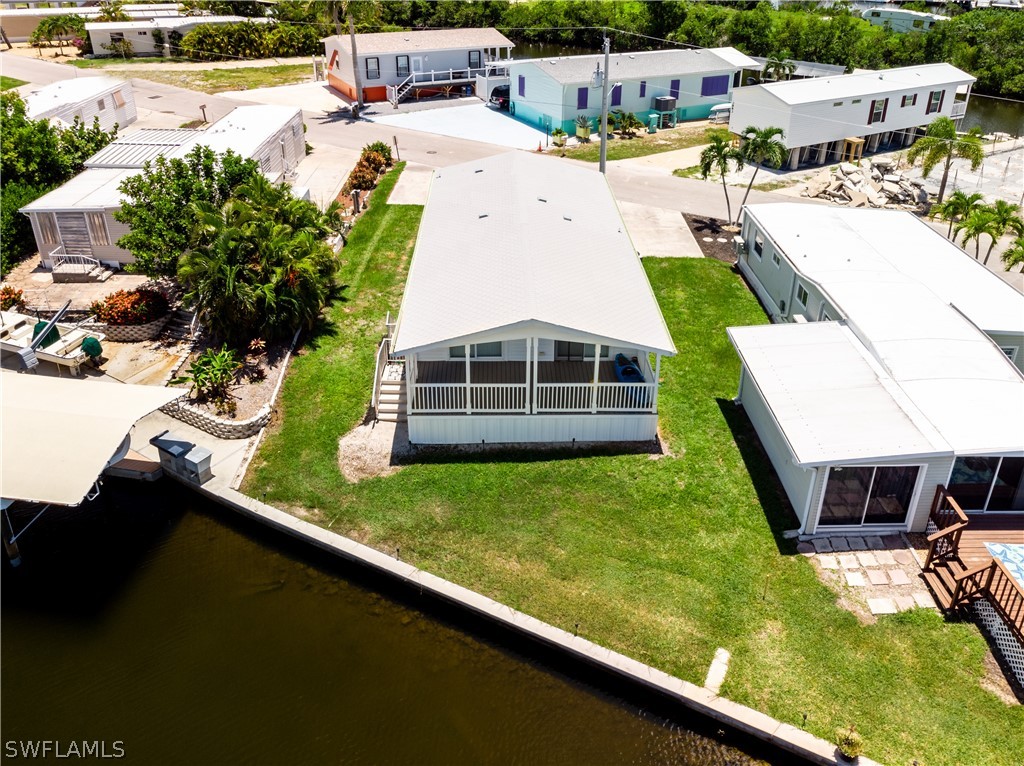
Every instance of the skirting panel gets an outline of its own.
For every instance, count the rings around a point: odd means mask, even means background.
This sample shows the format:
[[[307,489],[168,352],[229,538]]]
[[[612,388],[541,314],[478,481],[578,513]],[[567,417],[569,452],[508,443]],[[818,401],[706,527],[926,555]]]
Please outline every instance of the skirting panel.
[[[647,413],[624,415],[408,415],[409,440],[414,444],[534,443],[570,442],[593,442],[646,441],[655,439],[657,430],[657,415]]]

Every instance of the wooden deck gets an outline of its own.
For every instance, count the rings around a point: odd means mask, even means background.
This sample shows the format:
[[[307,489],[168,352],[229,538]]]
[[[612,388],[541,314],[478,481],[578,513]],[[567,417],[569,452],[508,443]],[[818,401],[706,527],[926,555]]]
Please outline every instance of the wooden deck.
[[[472,383],[493,384],[526,383],[525,361],[472,361],[470,373]],[[579,361],[562,361],[546,362],[540,361],[537,366],[539,383],[591,383],[593,375],[593,362]],[[465,383],[465,360],[452,361],[424,361],[417,364],[417,384],[440,384]],[[617,382],[612,361],[601,361],[599,367],[599,382]]]
[[[997,543],[1024,544],[1024,513],[990,513],[988,514],[968,514],[969,523],[961,534],[958,551],[959,558],[969,570],[992,561],[992,557],[984,543]]]

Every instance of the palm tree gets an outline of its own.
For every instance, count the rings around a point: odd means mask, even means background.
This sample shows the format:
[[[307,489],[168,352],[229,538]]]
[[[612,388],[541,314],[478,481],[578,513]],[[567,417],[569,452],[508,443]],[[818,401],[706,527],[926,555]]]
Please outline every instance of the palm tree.
[[[966,135],[958,135],[954,121],[947,117],[939,117],[928,126],[925,136],[917,140],[907,153],[909,163],[914,164],[918,158],[922,157],[922,173],[925,179],[938,164],[943,164],[943,171],[937,201],[942,202],[953,158],[960,158],[969,160],[972,170],[977,170],[984,158],[980,127],[974,126]]]
[[[771,79],[776,81],[784,79],[789,79],[796,70],[796,64],[780,55],[776,55],[767,57],[765,63],[762,73],[762,78],[771,77]]]
[[[753,164],[755,168],[747,187],[741,206],[745,205],[757,173],[761,166],[766,166],[778,169],[786,159],[788,151],[785,145],[780,139],[784,137],[783,129],[776,127],[768,127],[760,129],[752,125],[744,129],[741,135],[745,136],[746,140],[740,150],[744,161],[749,164]]]
[[[975,254],[976,260],[980,259],[980,238],[984,235],[993,236],[996,229],[995,213],[985,205],[974,209],[964,220],[958,223],[954,230],[954,240],[957,235],[963,233],[962,247],[966,247],[972,239],[975,243]]]
[[[982,206],[983,202],[983,195],[979,193],[966,194],[963,190],[956,190],[951,195],[949,199],[944,202],[935,204],[928,213],[930,218],[940,218],[949,222],[949,226],[946,237],[951,239],[954,223],[965,219],[975,208]]]
[[[726,181],[726,176],[730,169],[730,164],[735,163],[737,170],[744,167],[744,158],[742,152],[732,145],[730,134],[726,131],[718,130],[709,133],[710,143],[701,153],[699,165],[702,177],[705,181],[714,170],[720,174],[727,206],[728,223],[732,224],[731,208]]]
[[[1020,264],[1024,265],[1024,236],[1018,236],[1006,251],[1002,253],[1001,257],[1006,271],[1008,271],[1014,266]]]
[[[983,263],[987,265],[989,259],[998,239],[1010,230],[1019,236],[1024,236],[1024,220],[1020,216],[1020,206],[1012,204],[1003,200],[998,200],[989,208],[993,214],[992,230],[991,234],[992,238]]]

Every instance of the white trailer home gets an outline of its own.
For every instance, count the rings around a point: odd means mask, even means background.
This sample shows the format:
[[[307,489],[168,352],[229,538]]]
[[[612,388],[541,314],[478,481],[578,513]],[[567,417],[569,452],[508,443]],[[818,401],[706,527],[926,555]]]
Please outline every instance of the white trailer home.
[[[640,261],[603,177],[593,171],[520,152],[514,152],[436,170],[423,217],[390,350],[404,361],[409,439],[414,444],[441,444],[651,440],[656,437],[660,358],[675,355],[675,348]]]
[[[919,32],[926,32],[932,29],[938,22],[950,20],[948,16],[898,8],[888,8],[867,9],[863,11],[861,17],[873,25],[887,27],[896,33]]]
[[[363,103],[391,100],[393,104],[413,94],[445,92],[457,88],[474,87],[478,76],[484,76],[508,62],[514,44],[494,28],[468,28],[356,34],[357,64],[361,78]],[[350,36],[344,35],[324,38],[328,84],[349,99],[356,100],[356,92]],[[485,98],[490,94],[478,94]]]
[[[138,173],[145,163],[159,156],[181,158],[201,144],[221,153],[231,150],[244,157],[257,160],[263,173],[273,182],[286,182],[306,153],[301,110],[293,107],[255,105],[239,107],[205,130],[144,130],[120,138],[86,161],[87,170],[19,210],[31,219],[37,246],[44,268],[77,269],[102,265],[118,269],[133,260],[131,253],[117,246],[116,241],[129,230],[126,226],[114,220],[113,215],[123,202],[118,187],[126,178]]]
[[[103,9],[97,5],[86,5],[77,2],[74,7],[0,7],[0,26],[10,42],[26,42],[44,18],[73,14],[84,18],[87,22],[94,21]],[[181,16],[180,6],[176,3],[154,3],[150,4],[125,4],[120,9],[133,20],[145,20],[164,16],[173,17]]]
[[[1024,340],[1024,297],[910,214],[896,211],[849,210],[796,204],[745,207],[739,267],[774,320],[783,324],[766,327],[730,328],[729,333],[743,363],[738,401],[742,403],[799,517],[802,532],[809,534],[855,528],[922,531],[939,485],[945,485],[967,511],[1024,510],[1024,373],[1010,361]]]
[[[939,63],[844,75],[755,85],[734,90],[729,129],[737,135],[751,125],[760,128],[775,126],[783,130],[783,142],[790,151],[788,166],[794,170],[801,164],[822,164],[842,159],[856,160],[863,153],[909,145],[932,121],[941,116],[959,119],[965,114],[972,84],[976,78],[948,64]]]
[[[741,216],[741,232],[737,239],[738,266],[774,322],[808,322],[846,319],[842,298],[852,286],[866,286],[873,280],[913,279],[959,311],[988,336],[1016,366],[1024,371],[1024,296],[961,249],[908,211],[852,209],[793,203],[746,205]]]
[[[114,42],[125,41],[131,44],[134,56],[170,56],[169,40],[171,33],[175,32],[183,36],[200,26],[232,24],[244,22],[263,24],[271,22],[269,18],[233,16],[176,16],[170,17],[156,17],[152,19],[110,22],[90,22],[85,25],[95,56],[114,56],[119,54],[110,50],[109,46]],[[158,43],[156,39],[161,37],[164,42]]]
[[[66,125],[73,124],[76,117],[82,120],[86,126],[92,126],[94,118],[98,118],[100,127],[107,132],[116,127],[122,130],[137,120],[137,111],[133,88],[130,82],[106,76],[97,77],[84,76],[55,82],[35,90],[25,97],[26,113],[29,118],[57,120]]]
[[[662,125],[674,124],[677,120],[706,119],[714,106],[728,103],[733,89],[739,85],[742,70],[758,67],[757,62],[732,48],[716,48],[705,50],[671,50],[616,54],[609,57],[610,78],[609,109],[632,112],[646,122],[654,115]],[[603,65],[604,55],[585,55],[543,59],[514,61],[509,65],[510,85],[510,111],[518,119],[546,130],[560,128],[573,135],[576,117],[582,115],[593,121],[600,118],[602,89],[595,79],[595,71]]]

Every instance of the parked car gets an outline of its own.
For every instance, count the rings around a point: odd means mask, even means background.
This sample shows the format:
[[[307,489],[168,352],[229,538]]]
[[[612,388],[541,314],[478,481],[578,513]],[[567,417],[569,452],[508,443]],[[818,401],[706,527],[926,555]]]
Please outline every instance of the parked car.
[[[510,97],[510,85],[502,85],[494,88],[490,94],[489,104],[496,107],[500,110],[509,111]]]

